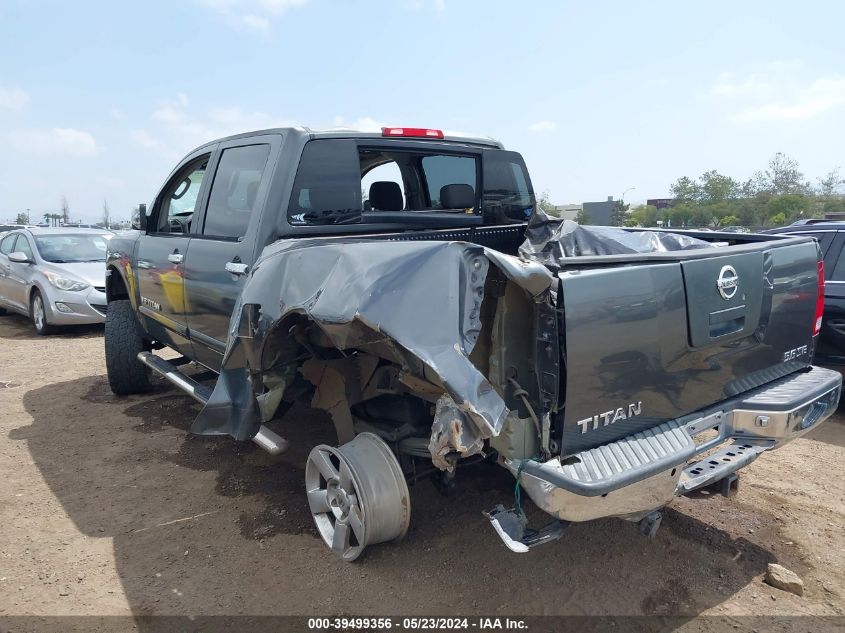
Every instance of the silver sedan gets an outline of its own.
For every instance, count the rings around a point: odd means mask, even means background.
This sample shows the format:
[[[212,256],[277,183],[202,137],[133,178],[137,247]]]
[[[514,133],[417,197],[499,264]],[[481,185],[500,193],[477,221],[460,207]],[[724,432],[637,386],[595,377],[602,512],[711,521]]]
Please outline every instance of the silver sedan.
[[[90,229],[34,228],[10,231],[0,237],[0,313],[9,310],[28,316],[39,334],[50,334],[58,325],[104,323],[107,303],[105,292],[105,263],[108,241],[112,233]]]

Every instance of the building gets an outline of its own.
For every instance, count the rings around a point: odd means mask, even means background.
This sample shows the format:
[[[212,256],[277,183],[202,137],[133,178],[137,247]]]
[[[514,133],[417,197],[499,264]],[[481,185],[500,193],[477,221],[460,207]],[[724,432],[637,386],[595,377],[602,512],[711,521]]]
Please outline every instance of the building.
[[[581,204],[566,204],[562,205],[555,205],[554,209],[555,215],[563,219],[575,221],[578,214],[582,211],[583,205]]]
[[[611,220],[615,205],[613,196],[608,196],[607,201],[597,202],[584,202],[582,206],[584,214],[588,224],[592,225],[603,226],[611,225]]]
[[[654,207],[658,209],[665,209],[669,208],[673,205],[674,199],[672,198],[661,198],[657,199],[647,199],[647,205]]]

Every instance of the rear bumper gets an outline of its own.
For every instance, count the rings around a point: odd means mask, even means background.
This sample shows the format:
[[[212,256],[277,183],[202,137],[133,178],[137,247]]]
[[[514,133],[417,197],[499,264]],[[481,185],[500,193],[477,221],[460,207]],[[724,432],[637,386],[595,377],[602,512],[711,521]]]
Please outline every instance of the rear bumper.
[[[508,459],[503,464],[519,477],[521,486],[538,506],[550,514],[566,521],[584,521],[602,517],[617,516],[635,519],[667,504],[675,497],[719,481],[750,463],[763,452],[774,449],[802,435],[837,411],[843,378],[839,372],[818,367],[811,367],[744,394],[724,401],[715,406],[606,445],[569,456],[563,465],[558,457],[543,463]]]

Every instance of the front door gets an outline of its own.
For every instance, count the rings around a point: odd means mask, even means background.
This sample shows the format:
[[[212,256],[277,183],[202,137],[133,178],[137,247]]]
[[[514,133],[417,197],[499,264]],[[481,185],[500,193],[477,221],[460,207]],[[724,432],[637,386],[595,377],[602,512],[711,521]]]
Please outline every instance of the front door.
[[[184,272],[184,261],[188,251],[191,233],[197,230],[195,224],[199,219],[201,206],[208,186],[205,176],[211,153],[205,152],[187,160],[167,183],[158,196],[148,219],[147,234],[140,240],[137,258],[139,293],[139,311],[146,319],[148,330],[154,338],[190,355],[190,343],[187,332],[187,314],[192,308],[185,295]]]
[[[277,137],[268,137],[266,144],[255,138],[249,139],[250,145],[238,145],[236,140],[221,145],[201,229],[193,236],[185,266],[185,295],[191,308],[187,320],[195,358],[212,369],[219,370],[226,346],[229,321],[248,274],[249,266],[253,263],[259,219],[258,215],[268,186],[272,148],[277,145]]]

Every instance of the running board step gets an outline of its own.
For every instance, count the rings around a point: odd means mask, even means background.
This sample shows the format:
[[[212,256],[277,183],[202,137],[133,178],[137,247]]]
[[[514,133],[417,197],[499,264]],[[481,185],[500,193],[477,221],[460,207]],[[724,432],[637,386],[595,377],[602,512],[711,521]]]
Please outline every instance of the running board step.
[[[138,360],[151,369],[185,392],[203,405],[207,403],[212,393],[212,388],[201,384],[178,370],[173,364],[168,361],[156,356],[150,352],[140,352],[138,355]]]
[[[211,396],[213,389],[200,383],[179,371],[171,362],[156,356],[150,352],[140,352],[137,357],[139,361],[202,404],[206,404]],[[262,424],[252,441],[272,455],[279,455],[288,448],[289,442]],[[176,361],[181,361],[183,357]]]

